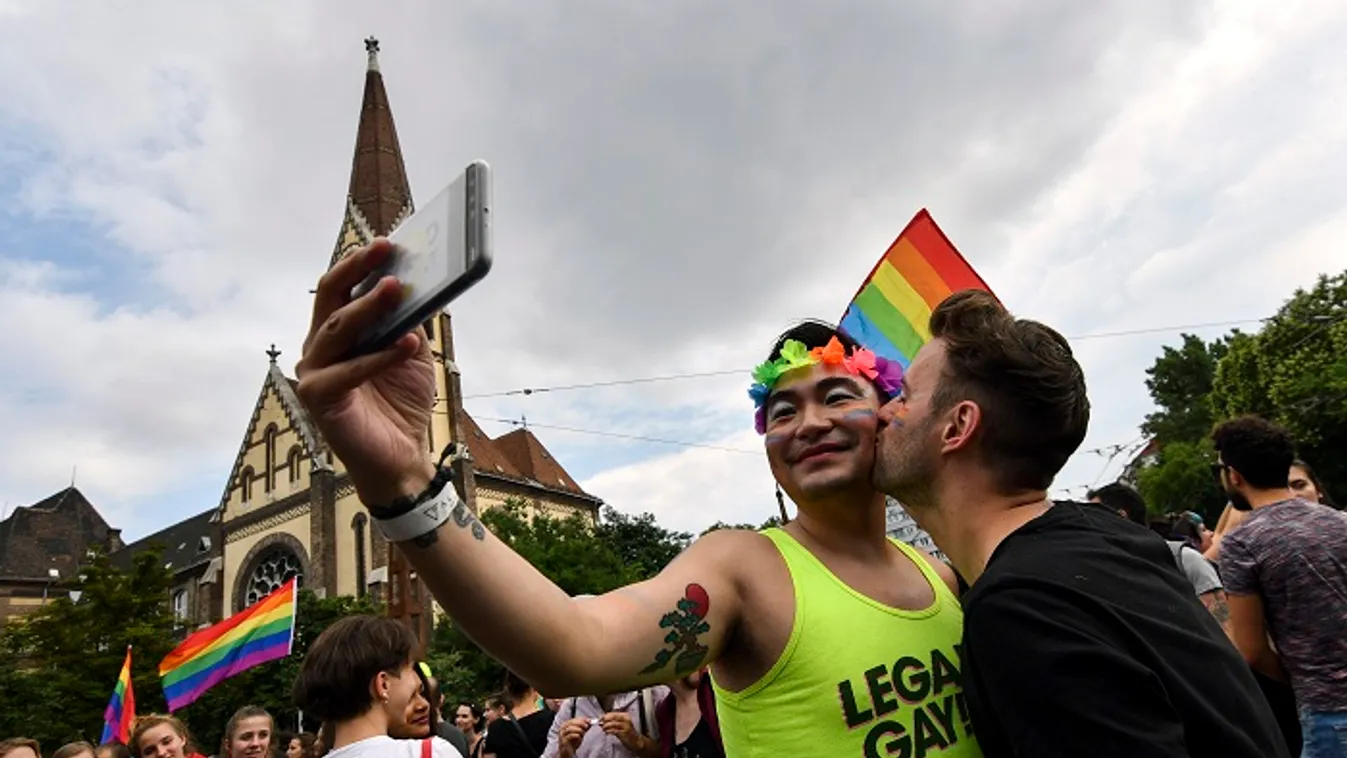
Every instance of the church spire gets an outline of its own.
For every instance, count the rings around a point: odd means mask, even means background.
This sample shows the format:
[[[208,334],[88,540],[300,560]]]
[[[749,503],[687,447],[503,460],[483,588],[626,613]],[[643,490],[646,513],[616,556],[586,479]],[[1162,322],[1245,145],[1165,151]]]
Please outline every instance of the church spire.
[[[409,183],[378,61],[379,43],[375,37],[364,40],[368,61],[343,227],[329,265],[334,264],[353,248],[366,243],[373,237],[387,234],[412,211],[413,205]]]

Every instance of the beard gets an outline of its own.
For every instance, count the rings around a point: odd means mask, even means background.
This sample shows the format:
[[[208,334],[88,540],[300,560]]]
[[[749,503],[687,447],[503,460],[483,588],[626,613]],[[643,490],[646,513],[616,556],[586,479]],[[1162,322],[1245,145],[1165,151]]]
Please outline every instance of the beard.
[[[935,507],[934,486],[936,474],[936,457],[923,446],[929,436],[927,422],[920,426],[890,427],[881,431],[876,448],[876,458],[873,473],[873,482],[876,489],[896,499],[910,510]]]
[[[1253,510],[1252,505],[1246,496],[1242,493],[1238,491],[1226,491],[1231,507],[1238,511],[1247,512]]]

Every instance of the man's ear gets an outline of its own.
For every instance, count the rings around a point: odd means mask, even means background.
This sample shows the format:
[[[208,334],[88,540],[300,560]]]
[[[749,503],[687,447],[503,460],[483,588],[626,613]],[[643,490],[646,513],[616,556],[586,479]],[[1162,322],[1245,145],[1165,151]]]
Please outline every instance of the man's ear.
[[[982,415],[980,407],[973,400],[964,400],[955,404],[946,414],[946,422],[941,434],[942,452],[952,452],[964,449],[969,446],[979,429]]]

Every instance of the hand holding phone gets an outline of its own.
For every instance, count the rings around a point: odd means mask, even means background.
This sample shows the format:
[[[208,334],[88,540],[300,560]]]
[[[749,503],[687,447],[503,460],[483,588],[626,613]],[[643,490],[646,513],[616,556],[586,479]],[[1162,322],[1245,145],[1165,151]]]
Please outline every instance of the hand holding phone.
[[[489,165],[482,161],[475,161],[452,183],[398,226],[389,236],[395,251],[387,261],[352,290],[352,300],[366,294],[383,278],[391,275],[401,283],[403,298],[399,306],[363,332],[348,358],[383,350],[428,319],[486,276],[492,265],[490,209],[491,205],[491,175]]]

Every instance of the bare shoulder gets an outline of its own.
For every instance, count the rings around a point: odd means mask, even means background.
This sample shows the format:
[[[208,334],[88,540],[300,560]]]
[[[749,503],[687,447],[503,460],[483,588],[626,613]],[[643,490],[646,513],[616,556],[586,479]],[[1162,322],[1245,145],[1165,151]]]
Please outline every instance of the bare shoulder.
[[[701,536],[680,555],[678,560],[686,559],[712,563],[734,579],[755,575],[762,567],[761,563],[780,560],[775,546],[768,537],[758,532],[740,529],[720,529]]]
[[[953,570],[948,564],[931,554],[919,548],[915,548],[924,560],[933,568],[936,573],[956,597],[959,595],[959,589],[957,576]]]

